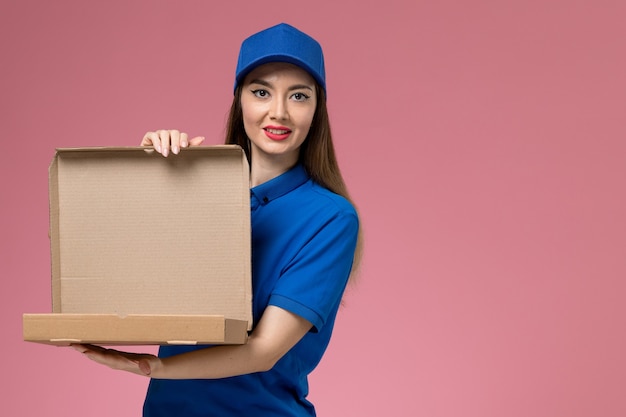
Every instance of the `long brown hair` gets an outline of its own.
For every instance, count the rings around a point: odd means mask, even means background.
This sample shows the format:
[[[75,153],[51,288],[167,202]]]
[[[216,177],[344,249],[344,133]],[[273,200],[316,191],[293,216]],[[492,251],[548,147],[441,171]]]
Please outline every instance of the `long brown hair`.
[[[320,86],[316,84],[317,105],[310,129],[306,139],[300,147],[299,160],[314,181],[333,192],[347,199],[356,208],[356,206],[350,196],[338,165],[335,153],[324,91]],[[241,103],[242,86],[240,84],[235,91],[226,126],[226,133],[225,144],[237,144],[242,147],[249,161],[251,161],[250,143],[244,129],[242,108]],[[360,265],[363,253],[363,238],[362,225],[359,229],[350,280],[354,282]]]

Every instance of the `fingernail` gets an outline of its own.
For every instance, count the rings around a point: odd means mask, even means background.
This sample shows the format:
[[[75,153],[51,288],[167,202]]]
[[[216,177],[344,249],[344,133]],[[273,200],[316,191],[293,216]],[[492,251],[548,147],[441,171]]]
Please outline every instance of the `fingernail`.
[[[188,146],[188,142],[186,141],[181,141],[181,148],[182,146],[184,148]]]
[[[178,154],[179,152],[179,148],[178,146],[174,146],[172,147],[172,151],[174,154]]]

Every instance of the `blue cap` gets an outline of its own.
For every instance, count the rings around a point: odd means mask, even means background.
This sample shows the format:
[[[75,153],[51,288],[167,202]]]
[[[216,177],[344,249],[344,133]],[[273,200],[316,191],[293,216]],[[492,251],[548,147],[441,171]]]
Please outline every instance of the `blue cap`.
[[[261,65],[272,62],[285,62],[299,66],[308,72],[326,92],[324,59],[321,45],[313,38],[290,25],[282,23],[250,36],[243,41],[240,50],[236,71],[235,89],[253,69]]]

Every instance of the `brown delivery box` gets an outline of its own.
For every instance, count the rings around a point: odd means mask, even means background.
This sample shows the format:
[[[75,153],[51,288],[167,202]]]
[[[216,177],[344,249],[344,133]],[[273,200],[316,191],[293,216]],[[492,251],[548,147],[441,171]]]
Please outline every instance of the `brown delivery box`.
[[[166,158],[144,147],[58,149],[50,167],[50,228],[52,271],[52,314],[25,314],[23,318],[24,340],[61,345],[78,342],[115,345],[142,344],[174,344],[245,343],[252,322],[251,301],[249,167],[243,150],[236,145],[187,148]]]

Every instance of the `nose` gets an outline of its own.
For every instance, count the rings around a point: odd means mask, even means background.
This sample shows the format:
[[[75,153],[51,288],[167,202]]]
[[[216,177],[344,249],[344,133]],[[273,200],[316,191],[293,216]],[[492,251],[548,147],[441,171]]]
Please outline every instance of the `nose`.
[[[270,118],[274,120],[281,120],[288,119],[288,115],[287,104],[285,100],[279,97],[275,97],[271,102],[269,113]]]

